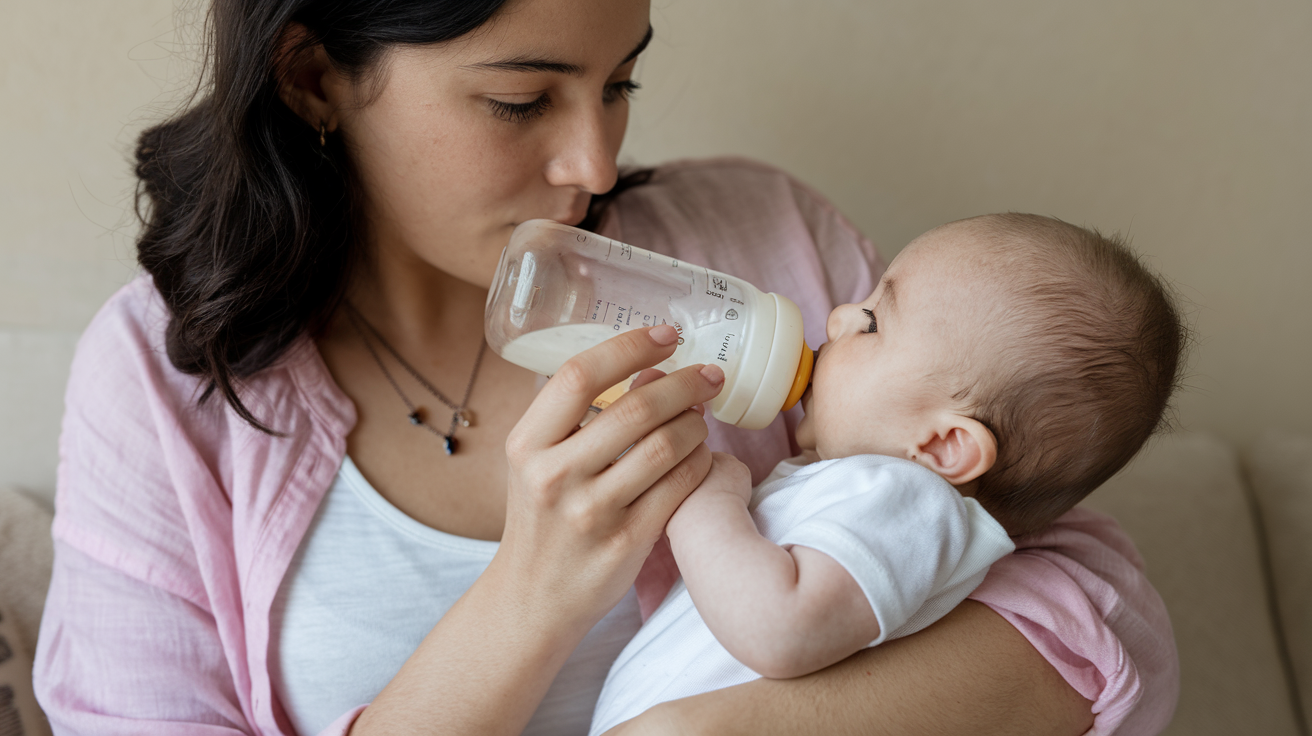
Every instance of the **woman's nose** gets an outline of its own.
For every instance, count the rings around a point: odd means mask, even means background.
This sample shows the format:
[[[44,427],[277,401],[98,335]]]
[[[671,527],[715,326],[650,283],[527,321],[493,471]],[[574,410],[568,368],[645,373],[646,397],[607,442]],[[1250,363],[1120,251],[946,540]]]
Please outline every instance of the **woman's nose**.
[[[548,182],[554,186],[573,186],[592,194],[601,194],[611,190],[617,179],[616,157],[618,153],[619,141],[612,141],[612,132],[604,108],[598,107],[582,110],[579,114],[563,120],[557,151],[548,164],[546,175]],[[618,137],[622,138],[622,130]]]
[[[862,320],[864,316],[860,306],[856,304],[843,304],[832,310],[827,319],[826,326],[827,339],[831,342],[836,341],[839,337],[856,332],[861,331],[864,327]],[[868,324],[868,318],[864,324]]]

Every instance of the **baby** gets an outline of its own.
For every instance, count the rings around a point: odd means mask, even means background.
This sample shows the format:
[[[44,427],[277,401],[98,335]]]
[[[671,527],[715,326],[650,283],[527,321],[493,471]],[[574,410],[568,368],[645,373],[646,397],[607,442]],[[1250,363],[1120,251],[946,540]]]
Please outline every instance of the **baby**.
[[[1015,549],[1010,537],[1040,529],[1064,513],[1126,464],[1161,422],[1176,380],[1185,329],[1162,284],[1121,241],[1050,218],[1006,213],[949,223],[917,238],[894,260],[873,293],[862,303],[839,306],[830,314],[796,438],[805,455],[782,463],[753,491],[746,467],[730,456],[716,453],[713,470],[668,522],[667,534],[683,577],[612,665],[594,714],[590,735],[599,734],[657,704],[762,677],[791,678],[821,669],[863,648],[921,630],[949,612],[982,581],[990,565]]]

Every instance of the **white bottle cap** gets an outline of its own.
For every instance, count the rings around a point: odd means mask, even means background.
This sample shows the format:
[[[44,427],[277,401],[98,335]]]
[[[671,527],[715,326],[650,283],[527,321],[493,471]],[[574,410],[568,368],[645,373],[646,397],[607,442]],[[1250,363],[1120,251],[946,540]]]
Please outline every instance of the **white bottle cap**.
[[[774,293],[769,293],[757,303],[756,321],[760,328],[744,336],[737,374],[732,382],[712,403],[712,413],[718,420],[749,429],[760,429],[769,425],[784,407],[799,378],[804,384],[809,375],[809,364],[805,364],[807,377],[798,375],[804,363],[802,353],[806,349],[801,312],[791,300]]]

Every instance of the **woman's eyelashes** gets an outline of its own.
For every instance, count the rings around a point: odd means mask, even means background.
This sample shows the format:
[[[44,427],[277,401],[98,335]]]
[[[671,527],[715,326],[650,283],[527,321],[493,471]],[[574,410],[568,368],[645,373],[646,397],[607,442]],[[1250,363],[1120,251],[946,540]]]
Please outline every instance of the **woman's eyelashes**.
[[[603,95],[603,101],[607,103],[622,100],[627,100],[631,98],[632,94],[642,87],[632,80],[624,80],[617,82],[608,84]]]
[[[515,123],[525,123],[539,118],[552,107],[552,100],[546,92],[534,100],[526,103],[511,103],[487,97],[487,101],[495,115],[508,122]],[[633,93],[640,88],[639,84],[629,79],[607,85],[603,94],[603,102],[608,103],[629,99]]]
[[[877,332],[877,320],[872,310],[868,309],[861,309],[862,312],[869,317],[869,324],[865,332],[868,333],[873,333]]]
[[[486,98],[494,114],[504,120],[513,123],[525,123],[540,117],[553,106],[549,96],[545,93],[529,103],[510,103],[492,98]]]

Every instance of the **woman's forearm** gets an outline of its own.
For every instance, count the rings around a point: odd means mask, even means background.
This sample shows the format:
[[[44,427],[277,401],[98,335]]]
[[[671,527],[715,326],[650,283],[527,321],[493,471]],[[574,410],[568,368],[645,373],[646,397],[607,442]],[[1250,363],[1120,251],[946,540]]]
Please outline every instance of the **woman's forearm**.
[[[496,569],[496,562],[442,618],[380,695],[362,712],[350,731],[351,736],[368,736],[374,734],[520,734],[569,655],[586,634],[589,626],[583,621],[571,623],[549,600],[530,600],[516,593],[517,587]]]
[[[760,680],[664,704],[608,732],[607,736],[710,735],[788,736],[814,734],[865,734],[876,736],[942,735],[1001,736],[1079,736],[1092,725],[1091,703],[1080,696],[1016,629],[983,604],[967,600],[939,622],[916,634],[859,653],[820,672],[792,680]]]

